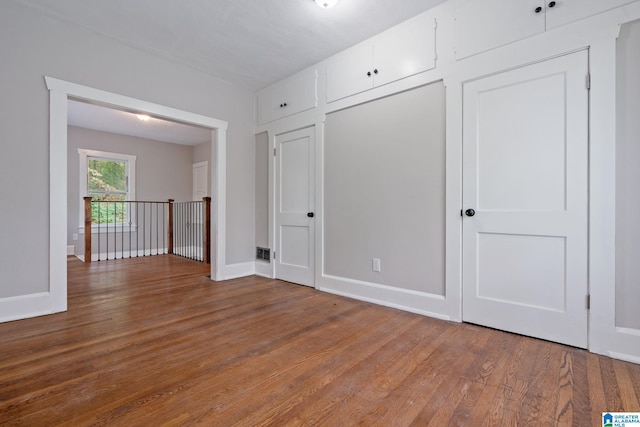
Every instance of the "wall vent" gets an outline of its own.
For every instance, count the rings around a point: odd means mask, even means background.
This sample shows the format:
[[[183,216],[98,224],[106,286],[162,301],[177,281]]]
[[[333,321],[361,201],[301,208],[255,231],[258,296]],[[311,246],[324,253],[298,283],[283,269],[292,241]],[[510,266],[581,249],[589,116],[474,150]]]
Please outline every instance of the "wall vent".
[[[270,249],[268,248],[257,247],[256,250],[256,259],[265,261],[270,262],[271,257],[270,254]]]

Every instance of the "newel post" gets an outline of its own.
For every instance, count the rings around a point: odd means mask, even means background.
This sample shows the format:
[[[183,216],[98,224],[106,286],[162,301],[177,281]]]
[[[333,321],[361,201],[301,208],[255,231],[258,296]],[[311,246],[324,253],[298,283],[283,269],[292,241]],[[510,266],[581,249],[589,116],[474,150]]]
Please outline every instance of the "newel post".
[[[168,199],[168,249],[167,247],[168,254],[173,254],[174,236],[174,232],[173,227],[174,223],[173,218],[173,205],[174,199]]]
[[[88,196],[83,197],[84,201],[84,262],[89,263],[91,262],[92,256],[92,212],[91,205],[92,197]]]
[[[204,248],[203,254],[204,262],[210,265],[211,261],[211,255],[210,251],[211,239],[211,197],[203,197],[205,213],[204,230]]]

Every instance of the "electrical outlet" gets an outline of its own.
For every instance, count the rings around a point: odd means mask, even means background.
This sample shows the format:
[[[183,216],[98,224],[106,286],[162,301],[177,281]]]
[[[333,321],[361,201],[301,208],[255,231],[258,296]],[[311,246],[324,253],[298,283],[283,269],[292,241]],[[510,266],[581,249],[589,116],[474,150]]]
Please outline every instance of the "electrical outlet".
[[[376,258],[373,258],[372,261],[372,267],[374,272],[380,272],[381,270],[381,263],[380,259]]]
[[[76,233],[75,232],[72,236],[73,240],[76,241],[78,240],[78,234]]]

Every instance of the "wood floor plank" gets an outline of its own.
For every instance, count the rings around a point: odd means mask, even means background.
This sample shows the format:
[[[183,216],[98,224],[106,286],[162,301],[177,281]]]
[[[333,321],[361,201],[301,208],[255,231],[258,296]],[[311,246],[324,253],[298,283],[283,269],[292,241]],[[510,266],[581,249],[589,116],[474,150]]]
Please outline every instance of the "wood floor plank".
[[[165,425],[169,426],[352,425],[380,426],[431,425],[597,425],[602,411],[637,411],[640,391],[640,367],[573,348],[472,325],[446,322],[317,291],[311,288],[254,276],[222,282],[211,282],[207,266],[171,255],[85,264],[75,260],[68,261],[68,312],[0,324],[0,426],[108,425],[112,426]]]

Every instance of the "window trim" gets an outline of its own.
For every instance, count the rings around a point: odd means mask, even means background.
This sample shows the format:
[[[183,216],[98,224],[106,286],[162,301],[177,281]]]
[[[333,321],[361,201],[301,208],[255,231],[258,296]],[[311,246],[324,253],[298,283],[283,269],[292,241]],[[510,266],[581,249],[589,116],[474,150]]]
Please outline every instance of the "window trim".
[[[100,158],[105,160],[122,161],[126,161],[128,182],[127,195],[126,200],[131,201],[136,201],[136,162],[137,156],[133,155],[109,152],[97,150],[78,148],[79,160],[79,174],[78,178],[79,184],[79,205],[78,214],[79,224],[78,229],[80,234],[84,234],[84,202],[83,197],[88,196],[88,157]],[[106,232],[108,227],[111,231],[115,226],[108,224],[92,224],[92,233],[102,233]],[[117,231],[134,231],[138,225],[132,224],[121,225],[123,223],[117,223]]]

